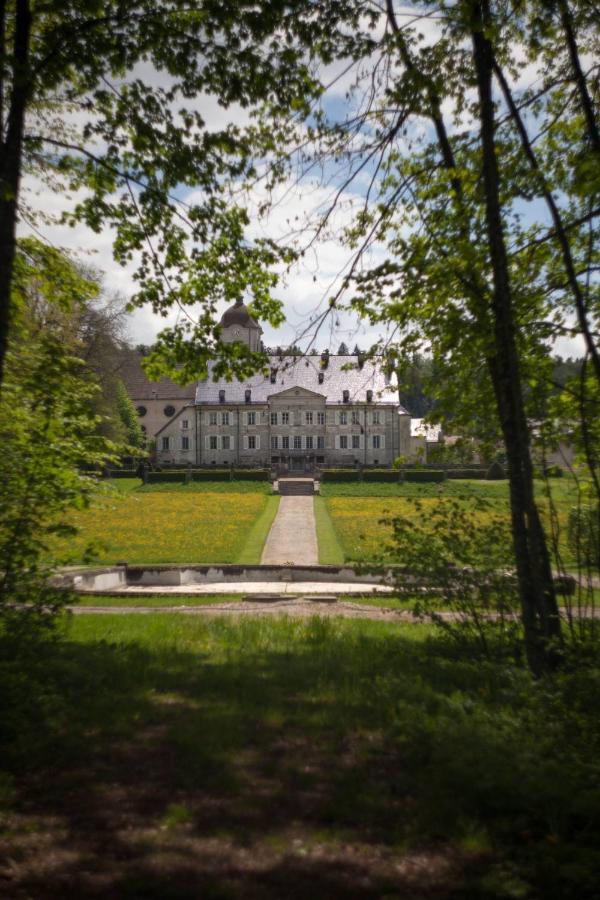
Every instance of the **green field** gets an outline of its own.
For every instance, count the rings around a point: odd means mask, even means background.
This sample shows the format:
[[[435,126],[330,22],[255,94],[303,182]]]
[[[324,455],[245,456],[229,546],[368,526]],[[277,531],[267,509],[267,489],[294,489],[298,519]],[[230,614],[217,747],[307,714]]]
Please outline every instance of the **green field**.
[[[496,518],[502,518],[508,525],[510,515],[507,481],[459,481],[449,480],[440,484],[389,484],[324,482],[321,490],[338,544],[346,561],[370,561],[378,557],[391,538],[391,527],[383,523],[382,519],[405,516],[421,523],[425,521],[433,509],[443,503],[457,502],[465,508],[473,508],[473,520],[484,525]],[[564,562],[572,563],[566,539],[566,528],[569,510],[578,502],[575,487],[569,477],[551,481],[552,499],[556,509],[559,532],[559,542]],[[549,506],[544,483],[540,482],[536,486],[539,504],[545,522],[549,522]]]
[[[424,626],[344,620],[203,620],[167,615],[80,617],[64,622],[62,642],[43,642],[17,654],[14,645],[0,636],[0,704],[3,710],[0,744],[1,855],[9,861],[4,889],[10,897],[225,898],[368,900],[399,898],[592,900],[600,861],[598,820],[600,739],[597,716],[600,680],[585,669],[548,680],[540,691],[525,672],[505,661],[486,662],[457,651]]]
[[[64,563],[76,564],[91,560],[87,553],[89,545],[94,547],[93,562],[113,564],[121,560],[133,564],[156,563],[258,563],[269,528],[277,510],[279,498],[267,494],[262,485],[253,485],[254,490],[237,490],[239,483],[226,483],[230,490],[213,490],[213,484],[204,485],[201,492],[191,485],[188,489],[166,490],[178,486],[160,485],[160,490],[140,490],[138,480],[123,479],[114,481],[115,488],[99,493],[90,509],[73,514],[72,520],[79,530],[78,535],[57,546]]]

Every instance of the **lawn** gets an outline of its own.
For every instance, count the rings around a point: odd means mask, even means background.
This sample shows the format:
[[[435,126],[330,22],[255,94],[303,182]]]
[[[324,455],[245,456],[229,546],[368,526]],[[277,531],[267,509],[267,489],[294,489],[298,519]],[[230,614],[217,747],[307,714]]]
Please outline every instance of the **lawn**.
[[[504,481],[449,480],[440,484],[388,484],[323,482],[322,493],[336,537],[346,560],[369,561],[377,557],[391,538],[391,527],[382,523],[382,519],[397,516],[413,517],[417,521],[423,521],[433,509],[443,502],[456,501],[465,506],[484,502],[486,506],[473,513],[474,521],[484,524],[499,516],[509,522],[508,484]],[[566,527],[569,511],[577,502],[575,489],[571,479],[566,478],[551,481],[552,498],[556,508],[559,527],[559,540],[564,562],[572,562],[566,539]],[[545,521],[549,521],[547,500],[543,482],[538,482],[536,486],[538,499]]]
[[[541,691],[521,668],[468,658],[423,626],[344,620],[200,620],[168,615],[88,617],[65,621],[63,641],[42,643],[17,657],[12,642],[0,638],[0,703],[4,712],[0,749],[4,896],[70,900],[82,897],[138,898],[234,898],[264,900],[413,898],[419,900],[529,898],[589,900],[597,896],[600,791],[598,709],[600,679],[587,669],[548,680]]]
[[[86,549],[91,542],[96,549],[94,562],[113,564],[121,560],[133,564],[156,563],[206,563],[259,562],[266,535],[277,510],[278,497],[267,495],[260,484],[252,491],[212,491],[207,484],[202,491],[193,489],[148,491],[116,481],[117,489],[99,494],[91,508],[74,514],[72,519],[79,529],[78,535],[61,546],[65,562],[75,564],[87,561]]]

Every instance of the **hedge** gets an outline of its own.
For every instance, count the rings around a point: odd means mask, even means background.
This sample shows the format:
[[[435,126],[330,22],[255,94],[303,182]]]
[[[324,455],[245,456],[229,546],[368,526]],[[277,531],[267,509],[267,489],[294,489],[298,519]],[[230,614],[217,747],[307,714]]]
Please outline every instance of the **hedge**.
[[[106,477],[113,479],[122,478],[132,478],[138,476],[138,469],[116,469],[112,470],[108,469],[106,475]]]
[[[216,482],[229,481],[231,477],[230,471],[228,470],[219,469],[209,470],[204,469],[202,470],[193,470],[191,474],[192,481],[199,482]]]
[[[363,472],[363,480],[366,482],[393,483],[397,483],[400,477],[398,471],[387,469],[365,469]]]
[[[270,473],[268,469],[235,469],[233,472],[233,479],[237,481],[264,481],[269,480]]]
[[[405,482],[433,482],[437,483],[442,482],[446,479],[446,472],[442,470],[415,470],[403,472]]]
[[[452,479],[485,479],[486,475],[486,470],[482,468],[474,469],[467,469],[462,468],[458,469],[446,469],[447,478]]]
[[[183,483],[186,479],[186,470],[180,470],[178,471],[147,471],[146,482],[150,484],[154,483],[177,482]]]
[[[359,481],[359,472],[355,469],[324,469],[321,474],[322,481],[352,482]]]

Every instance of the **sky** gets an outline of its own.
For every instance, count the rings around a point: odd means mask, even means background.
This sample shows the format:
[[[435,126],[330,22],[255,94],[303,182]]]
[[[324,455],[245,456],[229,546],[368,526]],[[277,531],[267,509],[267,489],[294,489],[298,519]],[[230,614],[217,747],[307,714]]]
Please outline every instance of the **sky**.
[[[326,308],[326,301],[336,290],[351,258],[351,251],[343,244],[340,235],[364,200],[369,172],[365,173],[342,193],[325,239],[310,247],[301,260],[283,275],[275,295],[283,302],[286,323],[276,331],[265,324],[263,339],[268,346],[284,346],[294,342],[310,328],[310,319]],[[108,229],[97,235],[81,224],[72,228],[42,219],[46,216],[56,217],[70,208],[77,198],[54,192],[45,184],[27,175],[23,184],[25,201],[42,214],[35,225],[37,233],[54,245],[66,249],[87,265],[91,265],[101,272],[106,292],[119,294],[128,300],[136,290],[134,279],[135,261],[123,268],[112,259],[113,233]],[[338,187],[335,181],[328,185],[314,175],[297,184],[292,180],[281,186],[268,219],[261,221],[256,213],[251,215],[250,238],[265,236],[280,239],[312,219],[315,212],[324,206]],[[373,328],[350,313],[338,313],[327,319],[313,343],[318,350],[328,347],[334,352],[342,341],[352,348],[357,342],[363,349],[388,336],[393,329]],[[176,312],[164,319],[146,308],[136,310],[130,315],[129,337],[132,344],[151,344],[161,328],[175,323]],[[327,111],[331,116],[343,115],[349,106],[346,95],[352,83],[353,72],[345,72],[345,62],[340,62],[323,73],[323,81],[333,83],[328,92]],[[210,130],[217,130],[230,121],[242,126],[248,122],[248,112],[238,108],[223,109],[214,98],[202,96],[195,103]],[[133,73],[151,84],[164,86],[165,75],[155,71],[146,62]],[[565,356],[579,355],[581,342],[561,340],[555,350]],[[434,40],[436,24],[428,21],[422,27],[425,42]],[[385,248],[377,246],[365,263],[384,260],[386,253]],[[256,208],[265,197],[258,186],[248,201]],[[189,203],[194,202],[195,190],[181,191],[181,199]],[[529,66],[522,74],[523,83],[536,77],[534,70]],[[69,123],[76,129],[81,125],[75,114]],[[29,229],[24,225],[21,230],[25,234]]]

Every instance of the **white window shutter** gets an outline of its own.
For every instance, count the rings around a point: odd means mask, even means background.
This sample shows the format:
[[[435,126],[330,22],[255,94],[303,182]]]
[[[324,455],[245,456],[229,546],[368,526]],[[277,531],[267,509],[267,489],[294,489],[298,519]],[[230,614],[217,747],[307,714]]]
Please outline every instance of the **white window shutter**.
[[[209,437],[207,434],[205,437],[205,449],[208,450],[209,450]]]
[[[256,450],[260,450],[260,435],[257,435],[256,438]]]
[[[380,447],[381,449],[385,449],[385,435],[381,435],[380,440]]]
[[[235,446],[235,440],[233,435],[231,436],[230,437],[230,449],[232,449],[233,450]]]
[[[243,439],[243,447],[246,451],[248,448],[248,436],[244,436]]]
[[[339,435],[335,435],[335,449],[340,449],[340,437]]]

